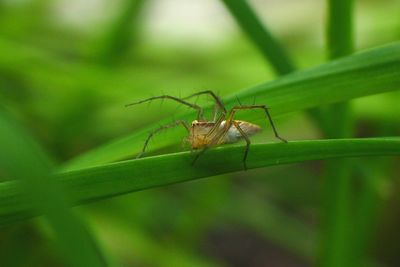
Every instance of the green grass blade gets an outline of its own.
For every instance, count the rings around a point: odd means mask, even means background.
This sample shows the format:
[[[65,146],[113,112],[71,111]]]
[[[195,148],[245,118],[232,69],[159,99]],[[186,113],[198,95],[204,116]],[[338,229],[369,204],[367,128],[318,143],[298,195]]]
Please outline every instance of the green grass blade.
[[[354,0],[328,0],[328,9],[329,17],[328,15],[327,34],[327,41],[329,58],[336,58],[344,56],[352,53],[354,49],[353,24],[353,16]]]
[[[382,194],[382,188],[387,184],[390,177],[388,173],[388,163],[393,163],[386,160],[369,160],[363,159],[355,162],[355,172],[359,174],[361,183],[360,184],[360,191],[357,195],[355,202],[357,209],[354,211],[352,220],[353,224],[357,226],[352,234],[353,239],[352,244],[352,253],[350,263],[353,266],[363,266],[365,263],[365,259],[368,258],[368,249],[372,243],[375,232],[378,228],[377,227],[382,207],[385,199],[384,194]]]
[[[119,60],[125,55],[126,55],[130,45],[133,44],[138,33],[138,27],[140,15],[146,0],[126,0],[121,3],[120,13],[103,34],[102,39],[96,42],[96,47],[93,49],[96,53],[95,57],[99,63],[107,65],[107,64],[114,63]]]
[[[189,152],[184,152],[113,163],[95,167],[61,173],[57,176],[68,189],[69,196],[74,203],[84,203],[140,190],[172,184],[242,170],[243,146],[228,146],[212,149],[203,155],[195,165],[191,164],[194,155]],[[387,138],[342,139],[303,141],[295,141],[287,143],[259,144],[252,145],[247,162],[249,169],[258,168],[267,166],[330,158],[345,157],[400,155],[400,137]],[[17,184],[13,182],[0,183],[0,196],[8,196],[2,198],[0,202],[0,223],[9,222],[11,218],[17,214],[26,214],[28,206],[16,188]]]
[[[352,199],[351,188],[351,164],[345,159],[335,159],[327,162],[325,171],[326,177],[325,181],[326,214],[326,224],[323,230],[323,239],[321,259],[321,266],[352,266],[349,260],[353,252],[352,239],[350,230],[352,225],[350,216]],[[327,42],[329,58],[332,59],[345,56],[353,52],[353,26],[352,22],[353,12],[353,0],[328,0]],[[328,138],[343,138],[352,136],[353,129],[350,106],[346,102],[332,105],[326,113],[324,132]]]
[[[324,224],[321,235],[322,241],[322,249],[320,257],[320,266],[349,266],[350,252],[351,248],[349,248],[351,240],[350,202],[351,198],[351,176],[348,172],[351,170],[349,162],[345,159],[336,159],[327,162],[325,167],[324,198],[325,206],[322,206],[323,220]]]
[[[261,84],[238,92],[234,95],[223,100],[228,107],[237,104],[236,96],[240,98],[242,103],[252,103],[256,97],[256,103],[263,103],[270,107],[272,116],[324,105],[369,95],[400,89],[400,44],[395,43],[390,45],[370,50],[331,62],[306,70],[293,73],[268,83]],[[82,155],[66,164],[65,169],[72,169],[83,168],[119,160],[131,156],[140,151],[149,131],[157,127],[155,124],[132,134],[112,141],[87,153]],[[176,137],[176,131],[171,129],[168,133],[170,137],[152,145],[150,149],[157,148],[179,142]],[[176,115],[174,119],[183,119],[192,120],[196,115]],[[135,109],[127,109],[131,114],[135,116]],[[169,123],[169,120],[158,123],[160,124]],[[243,119],[252,119],[246,115]],[[125,103],[120,103],[122,108]]]
[[[244,0],[222,0],[223,2],[244,32],[248,35],[249,39],[255,44],[265,57],[271,64],[277,73],[281,75],[289,73],[295,70],[294,65],[284,49],[274,37],[265,25],[263,25],[249,4]]]
[[[57,180],[51,177],[52,164],[42,150],[10,119],[2,112],[0,112],[0,152],[0,169],[7,177],[17,179],[18,183],[18,187],[11,188],[12,190],[7,192],[1,197],[2,201],[9,204],[14,201],[24,201],[28,203],[33,203],[32,209],[41,214],[45,214],[46,219],[54,230],[60,246],[71,266],[107,266],[106,262],[99,252],[95,243],[92,239],[84,226],[71,212],[58,185]],[[6,196],[13,192],[17,194],[13,197],[17,198],[22,197],[21,199],[11,199],[9,203]],[[21,218],[22,214],[15,213],[12,217],[17,218]]]

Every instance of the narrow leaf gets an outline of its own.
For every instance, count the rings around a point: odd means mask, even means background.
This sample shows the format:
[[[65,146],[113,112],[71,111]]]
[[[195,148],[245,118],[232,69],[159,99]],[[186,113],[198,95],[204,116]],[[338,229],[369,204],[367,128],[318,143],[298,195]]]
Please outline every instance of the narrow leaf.
[[[58,177],[66,188],[73,203],[84,203],[141,190],[222,174],[234,172],[243,170],[242,160],[244,146],[229,146],[212,149],[203,155],[195,165],[191,165],[194,155],[189,152],[184,152],[113,163],[95,167],[60,173]],[[400,155],[400,138],[387,138],[345,139],[302,141],[295,141],[287,143],[257,144],[251,146],[247,164],[250,169],[274,165],[285,164],[313,160],[343,157],[378,156]],[[28,217],[27,210],[29,206],[17,188],[18,184],[14,181],[0,183],[0,196],[3,196],[0,202],[0,224],[14,220],[21,219],[21,213]]]
[[[273,36],[265,25],[264,26],[246,0],[222,0],[222,1],[228,9],[239,25],[249,38],[257,47],[271,64],[277,73],[281,75],[289,73],[295,70],[294,65],[282,46],[279,43],[277,39]]]
[[[7,177],[17,179],[16,181],[1,183],[10,190],[1,195],[2,205],[8,205],[17,202],[17,208],[26,207],[29,202],[30,212],[44,213],[49,224],[55,232],[58,242],[71,266],[107,266],[106,262],[99,252],[95,243],[82,223],[70,211],[61,189],[56,180],[51,177],[52,165],[46,154],[30,139],[28,135],[13,122],[4,112],[0,112],[0,152],[0,169]],[[15,213],[7,220],[21,218],[23,214]],[[8,187],[15,184],[18,187]],[[10,211],[10,207],[6,207],[6,210]],[[18,206],[21,202],[22,206]]]

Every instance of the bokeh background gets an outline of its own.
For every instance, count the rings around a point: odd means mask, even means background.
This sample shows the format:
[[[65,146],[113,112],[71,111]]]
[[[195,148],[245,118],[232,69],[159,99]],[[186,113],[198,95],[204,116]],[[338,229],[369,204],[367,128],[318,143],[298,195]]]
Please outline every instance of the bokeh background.
[[[19,120],[50,153],[60,165],[88,150],[147,125],[186,110],[172,103],[146,105],[127,109],[124,104],[158,94],[184,95],[211,88],[222,97],[244,88],[273,79],[276,75],[263,56],[241,31],[221,1],[209,0],[120,0],[116,1],[96,0],[9,0],[0,2],[0,99],[3,106]],[[319,250],[323,193],[322,162],[309,162],[243,172],[134,193],[74,208],[87,224],[101,247],[110,259],[122,266],[311,266],[316,260]],[[328,61],[325,40],[326,2],[317,0],[267,0],[249,1],[263,21],[284,46],[299,68],[306,68]],[[398,159],[373,159],[362,161],[366,165],[377,165],[379,171],[365,174],[363,168],[358,169],[360,178],[366,175],[376,183],[375,200],[370,207],[372,213],[362,257],[364,266],[399,266],[400,213],[399,204],[399,174]],[[0,266],[66,266],[47,224],[40,218],[0,227]],[[400,4],[398,0],[359,0],[355,6],[355,50],[361,50],[396,41],[400,38]],[[395,92],[352,101],[357,137],[400,135],[400,94]],[[322,134],[304,112],[274,118],[281,134],[290,140],[321,138]],[[357,195],[357,178],[353,191]],[[262,142],[265,135],[254,139]],[[153,142],[163,139],[162,133]],[[182,150],[180,146],[168,150]],[[176,140],[185,138],[183,133]]]

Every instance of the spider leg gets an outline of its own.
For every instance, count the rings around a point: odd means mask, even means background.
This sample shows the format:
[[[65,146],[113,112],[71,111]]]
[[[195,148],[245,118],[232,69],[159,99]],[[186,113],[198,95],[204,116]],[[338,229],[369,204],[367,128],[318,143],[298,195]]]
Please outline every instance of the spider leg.
[[[204,120],[203,113],[204,113],[203,109],[199,106],[186,101],[183,99],[172,96],[166,95],[160,95],[162,96],[157,96],[148,98],[143,100],[131,103],[125,105],[125,107],[136,105],[147,102],[149,102],[156,99],[163,99],[161,100],[169,99],[173,100],[177,102],[185,105],[196,110],[197,110],[198,114],[197,119],[200,120]]]
[[[161,126],[158,128],[149,133],[149,135],[146,140],[143,147],[142,151],[136,156],[136,158],[140,158],[144,153],[147,147],[149,142],[153,136],[163,130],[174,127],[180,125],[182,125],[189,133],[190,129],[189,126],[186,121],[180,120],[179,120],[172,123],[165,125]]]
[[[201,155],[202,155],[208,150],[210,146],[205,146],[201,151],[196,154],[192,162],[192,165],[196,164],[195,163]]]
[[[239,106],[242,106],[242,104],[238,97],[236,96],[238,95],[235,95],[236,99],[239,104]]]
[[[287,143],[287,140],[281,137],[280,136],[278,133],[274,124],[271,116],[268,109],[265,105],[251,105],[247,106],[236,106],[232,108],[228,116],[227,121],[233,121],[234,116],[235,114],[238,110],[253,109],[261,109],[265,111],[266,115],[274,133],[275,137],[279,139],[283,142]]]
[[[217,107],[224,113],[225,113],[226,115],[227,111],[225,107],[222,102],[222,101],[215,93],[210,90],[204,90],[206,91],[201,91],[193,94],[183,98],[181,99],[185,100],[191,98],[195,96],[198,96],[204,94],[208,94],[213,98],[215,102]]]
[[[277,131],[271,116],[267,107],[264,106],[263,108],[265,111],[269,121],[274,133],[275,137],[281,140],[282,142],[287,143],[288,141],[280,136]]]
[[[215,120],[215,124],[214,125],[207,134],[206,137],[206,138],[211,136],[217,129],[219,129],[220,126],[224,120],[226,116],[226,114],[222,114]]]
[[[215,122],[217,119],[217,110],[218,112],[217,107],[218,109],[217,105],[214,105],[212,115],[213,113],[213,121]]]
[[[247,170],[247,166],[246,161],[248,154],[251,142],[247,135],[246,134],[241,128],[237,122],[238,121],[233,121],[233,125],[235,126],[242,136],[246,142],[246,146],[244,154],[243,161],[244,169]]]
[[[215,101],[215,105],[213,111],[214,122],[217,116],[217,114],[218,109],[222,111],[220,112],[225,115],[224,116],[226,115],[227,111],[222,101],[215,93],[210,90],[204,90],[206,91],[201,91],[193,94],[186,97],[182,98],[184,100],[197,96],[201,95],[206,94],[210,95],[214,100]]]

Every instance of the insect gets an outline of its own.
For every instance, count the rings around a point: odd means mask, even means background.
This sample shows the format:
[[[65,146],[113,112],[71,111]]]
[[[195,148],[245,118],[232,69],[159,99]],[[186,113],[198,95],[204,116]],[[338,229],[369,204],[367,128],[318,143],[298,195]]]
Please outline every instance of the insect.
[[[268,109],[265,105],[241,105],[235,106],[228,112],[219,97],[210,90],[206,90],[181,98],[168,95],[164,95],[152,97],[133,103],[127,104],[126,107],[152,101],[158,99],[169,99],[189,107],[197,111],[197,119],[193,121],[190,126],[185,120],[178,120],[154,130],[150,133],[145,142],[142,151],[138,154],[137,158],[141,157],[146,150],[149,142],[153,136],[163,130],[181,125],[187,130],[188,134],[187,140],[191,145],[192,149],[197,150],[202,149],[194,158],[193,165],[203,153],[211,147],[229,143],[234,143],[244,139],[246,143],[243,159],[244,169],[247,169],[246,161],[251,142],[249,137],[261,131],[261,127],[252,123],[235,119],[236,113],[241,110],[258,109],[264,112],[271,126],[275,136],[283,142],[288,143],[285,139],[279,136]],[[194,103],[189,102],[186,100],[201,95],[208,95],[212,97],[215,102],[213,113],[213,120],[206,120],[204,117],[204,112],[203,108]]]

